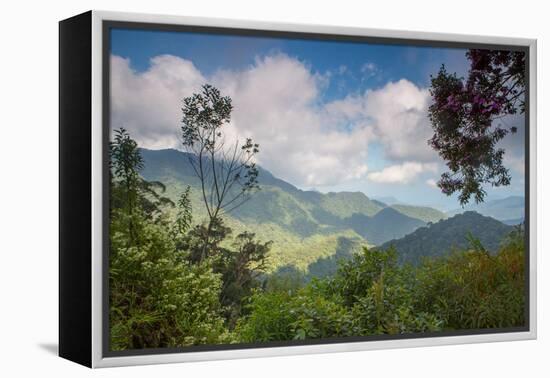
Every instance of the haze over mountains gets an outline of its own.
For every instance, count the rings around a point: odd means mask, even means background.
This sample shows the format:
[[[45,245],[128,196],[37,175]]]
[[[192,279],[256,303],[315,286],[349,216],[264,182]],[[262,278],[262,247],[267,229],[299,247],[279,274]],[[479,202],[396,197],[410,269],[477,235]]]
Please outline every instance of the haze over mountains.
[[[322,193],[315,191],[304,191],[283,180],[277,178],[268,171],[260,167],[259,180],[261,190],[252,195],[250,200],[227,216],[227,222],[235,234],[247,230],[255,233],[261,241],[273,240],[270,263],[272,269],[287,265],[305,269],[311,264],[323,258],[329,258],[335,254],[346,255],[360,249],[362,245],[380,245],[391,240],[399,239],[428,224],[435,223],[448,217],[445,213],[429,207],[408,205],[400,203],[386,204],[380,199],[374,200],[359,192]],[[146,180],[162,181],[167,187],[166,194],[174,199],[189,185],[193,188],[191,196],[195,223],[201,222],[206,216],[199,189],[200,182],[195,176],[189,161],[190,155],[173,149],[159,150],[141,150],[145,166],[141,173]],[[513,211],[505,214],[516,215]]]
[[[456,209],[447,213],[450,216],[467,211],[475,211],[479,213],[499,220],[507,224],[518,224],[522,222],[525,216],[525,198],[522,196],[510,196],[502,199],[492,200],[479,204],[470,204],[461,209]]]

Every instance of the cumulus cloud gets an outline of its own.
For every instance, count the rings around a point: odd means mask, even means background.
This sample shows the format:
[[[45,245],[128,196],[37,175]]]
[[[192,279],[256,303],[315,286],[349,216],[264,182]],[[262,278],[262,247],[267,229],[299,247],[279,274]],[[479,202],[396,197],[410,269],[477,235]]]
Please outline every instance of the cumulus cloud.
[[[322,102],[323,92],[329,84],[330,75],[316,72],[304,62],[284,54],[278,53],[273,55],[258,57],[252,65],[239,70],[220,70],[208,76],[202,73],[191,61],[171,55],[162,55],[151,58],[149,69],[141,72],[134,71],[129,60],[114,55],[111,59],[111,124],[113,129],[125,127],[141,146],[148,148],[180,148],[179,135],[182,99],[199,91],[203,84],[210,83],[232,98],[234,107],[231,123],[225,127],[228,138],[242,140],[250,136],[261,146],[257,162],[279,177],[302,187],[319,187],[335,185],[347,180],[364,178],[368,173],[367,156],[369,143],[376,141],[382,146],[386,159],[393,165],[368,175],[369,179],[379,182],[398,183],[409,182],[421,173],[430,169],[438,158],[426,143],[432,132],[426,115],[430,97],[427,89],[418,87],[405,79],[388,83],[380,88],[353,95],[328,103]],[[368,63],[363,66],[366,72],[377,70],[377,66]]]
[[[380,89],[366,93],[366,111],[368,116],[372,118],[378,135],[386,147],[386,155],[392,159],[412,159],[422,161],[432,161],[436,159],[436,153],[428,146],[427,141],[432,136],[432,130],[427,115],[427,111],[430,100],[430,95],[427,89],[418,87],[409,81],[403,79],[397,82],[390,82]]]
[[[282,54],[257,59],[255,65],[246,70],[238,72],[223,71],[216,74],[212,82],[233,98],[235,107],[231,123],[241,138],[249,134],[260,144],[261,152],[258,156],[258,162],[278,176],[303,186],[321,186],[335,184],[345,180],[363,177],[367,170],[366,162],[368,142],[371,138],[371,131],[366,127],[356,127],[351,130],[342,130],[323,116],[323,105],[319,103],[319,97],[327,79],[321,75],[313,73],[301,62]]]
[[[227,133],[232,137],[243,139],[250,136],[260,145],[259,163],[279,177],[301,186],[321,186],[337,184],[345,180],[362,178],[368,170],[366,164],[368,143],[373,138],[372,129],[362,124],[349,129],[340,128],[341,122],[332,123],[326,115],[327,111],[319,99],[322,90],[327,84],[328,77],[314,72],[302,62],[283,54],[257,58],[254,64],[240,71],[219,71],[207,78],[188,60],[166,55],[153,58],[149,69],[143,72],[133,71],[128,60],[116,56],[112,56],[112,128],[126,127],[141,145],[148,148],[178,147],[178,134],[181,115],[181,99],[199,90],[202,84],[211,83],[233,99],[234,109],[231,123],[227,128]]]
[[[368,178],[372,181],[377,183],[400,184],[406,184],[414,180],[419,174],[426,172],[435,172],[438,166],[434,163],[405,162],[404,163],[390,166],[376,172],[372,172],[368,174]]]
[[[372,127],[374,136],[384,145],[386,157],[391,160],[400,161],[414,160],[423,162],[438,161],[437,154],[428,146],[427,141],[432,135],[432,131],[427,114],[430,98],[429,91],[425,88],[420,88],[408,80],[402,79],[396,82],[390,82],[377,90],[369,90],[361,95],[353,95],[329,104],[328,108],[331,114],[336,117],[345,117],[351,122],[368,122]]]
[[[151,58],[150,67],[147,71],[139,73],[131,69],[129,60],[116,56],[111,56],[111,126],[113,130],[123,127],[130,131],[132,135],[143,147],[155,149],[160,148],[175,147],[179,146],[178,139],[179,123],[181,116],[182,99],[199,90],[206,80],[192,62],[170,55],[162,55]]]

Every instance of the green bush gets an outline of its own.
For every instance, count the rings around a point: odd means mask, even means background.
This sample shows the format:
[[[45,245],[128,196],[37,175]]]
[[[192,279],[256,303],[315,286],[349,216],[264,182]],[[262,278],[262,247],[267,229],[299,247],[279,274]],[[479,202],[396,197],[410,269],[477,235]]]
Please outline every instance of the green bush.
[[[519,228],[508,239],[496,255],[492,255],[475,244],[467,251],[456,251],[450,257],[425,261],[417,276],[418,284],[416,292],[417,308],[426,309],[437,314],[444,322],[446,328],[453,329],[502,328],[523,325],[525,321],[524,314],[525,297],[524,234]]]
[[[288,292],[256,292],[249,300],[250,315],[240,320],[236,330],[240,342],[257,342],[310,339],[352,335],[354,330],[349,311],[344,307],[325,297],[313,286],[299,290],[295,295]]]
[[[172,240],[163,226],[153,224],[143,221],[134,223],[134,227],[139,227],[139,241],[134,245],[128,245],[127,234],[117,230],[117,218],[115,214],[111,235],[110,268],[110,304],[111,350],[120,350],[140,348],[171,347],[210,343],[219,343],[224,337],[224,328],[219,299],[222,283],[220,275],[213,273],[210,265],[206,262],[202,264],[190,264],[178,257]]]
[[[357,254],[350,260],[343,263],[330,285],[334,295],[342,299],[343,303],[351,309],[352,318],[359,335],[389,334],[408,333],[434,331],[441,329],[442,323],[438,317],[425,311],[415,309],[415,297],[414,293],[415,279],[414,270],[409,266],[402,266],[397,263],[397,253],[393,248],[383,251],[371,250],[364,248],[362,254]]]

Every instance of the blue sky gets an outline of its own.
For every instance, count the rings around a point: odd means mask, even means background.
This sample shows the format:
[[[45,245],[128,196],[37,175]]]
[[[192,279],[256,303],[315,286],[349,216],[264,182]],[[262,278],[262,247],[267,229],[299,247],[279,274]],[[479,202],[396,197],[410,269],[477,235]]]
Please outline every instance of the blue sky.
[[[295,39],[220,35],[176,32],[156,32],[140,30],[114,29],[111,33],[111,52],[116,55],[130,58],[132,68],[138,71],[146,71],[149,67],[151,57],[164,54],[174,55],[191,60],[204,74],[209,75],[220,69],[237,69],[253,64],[256,57],[277,52],[283,52],[308,63],[317,72],[337,71],[345,65],[347,75],[332,83],[325,94],[327,100],[340,97],[351,91],[363,90],[381,85],[386,82],[405,78],[418,85],[429,86],[429,75],[436,72],[443,62],[450,70],[465,75],[467,71],[467,62],[464,56],[465,50],[376,44],[352,43]],[[381,69],[368,79],[361,78],[361,72],[370,63]]]
[[[141,145],[151,148],[176,148],[180,100],[208,81],[233,97],[236,109],[230,132],[234,137],[253,136],[265,147],[260,156],[260,163],[275,174],[301,188],[328,191],[362,191],[371,197],[393,196],[405,202],[430,205],[446,209],[456,207],[456,201],[441,194],[433,185],[444,168],[443,162],[427,147],[426,140],[430,130],[426,115],[429,98],[430,74],[436,74],[442,63],[449,70],[465,76],[468,66],[464,50],[407,46],[206,34],[113,29],[111,33],[113,116],[113,127],[124,126],[131,131]],[[523,194],[521,163],[523,152],[519,141],[508,141],[510,164],[519,168],[512,170],[513,182],[509,188],[488,189],[491,198]],[[524,119],[518,118],[511,121],[521,123]]]

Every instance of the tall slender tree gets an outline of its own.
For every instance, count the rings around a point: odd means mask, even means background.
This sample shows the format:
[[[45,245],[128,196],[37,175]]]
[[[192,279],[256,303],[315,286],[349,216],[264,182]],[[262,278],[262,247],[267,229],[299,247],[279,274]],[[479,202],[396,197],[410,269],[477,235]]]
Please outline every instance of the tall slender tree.
[[[190,153],[189,160],[195,174],[200,181],[200,187],[202,198],[208,217],[208,224],[204,238],[202,253],[204,258],[207,253],[212,229],[218,224],[221,216],[234,210],[250,199],[250,194],[259,189],[258,180],[258,171],[254,158],[259,151],[259,145],[247,137],[243,144],[238,140],[229,141],[224,132],[226,126],[230,121],[233,108],[231,97],[222,96],[218,89],[210,85],[203,85],[201,93],[197,93],[183,100],[184,105],[182,109],[182,143],[185,150]]]

